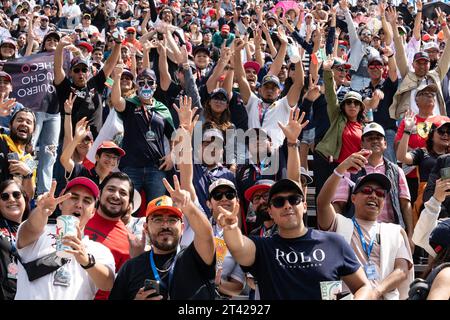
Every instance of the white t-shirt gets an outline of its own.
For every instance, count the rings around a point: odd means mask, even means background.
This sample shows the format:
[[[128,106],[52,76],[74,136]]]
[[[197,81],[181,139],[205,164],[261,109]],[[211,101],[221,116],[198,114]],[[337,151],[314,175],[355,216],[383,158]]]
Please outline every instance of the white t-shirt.
[[[248,128],[262,128],[266,130],[271,138],[274,146],[275,147],[282,145],[285,135],[278,125],[278,121],[285,125],[288,122],[291,108],[289,104],[286,96],[270,105],[267,103],[261,102],[263,101],[252,92],[249,100],[245,107],[248,114]],[[263,119],[262,126],[260,122],[260,114]],[[259,111],[259,105],[262,105],[262,112]],[[264,116],[264,110],[267,110]]]
[[[69,286],[53,285],[56,271],[30,282],[23,266],[19,263],[18,267],[17,290],[15,300],[93,300],[98,289],[86,271],[79,264],[74,258],[57,270],[64,268],[71,277]],[[56,225],[47,225],[43,233],[37,241],[28,246],[18,250],[23,262],[26,263],[49,254],[55,252],[56,234]],[[115,273],[115,263],[113,255],[108,248],[101,244],[90,240],[85,236],[82,241],[86,248],[87,252],[93,255],[97,263],[104,264]],[[18,231],[18,237],[21,230],[21,225]]]

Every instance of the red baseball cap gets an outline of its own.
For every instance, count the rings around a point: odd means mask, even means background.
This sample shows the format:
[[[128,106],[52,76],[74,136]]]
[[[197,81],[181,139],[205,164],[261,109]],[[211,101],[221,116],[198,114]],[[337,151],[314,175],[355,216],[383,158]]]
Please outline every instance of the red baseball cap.
[[[128,32],[132,32],[136,33],[136,29],[133,27],[129,27],[125,30]]]
[[[244,196],[247,201],[251,202],[253,195],[255,192],[260,190],[269,191],[272,185],[276,183],[272,180],[267,179],[257,180],[256,182],[253,186],[249,188],[245,191]]]
[[[446,116],[437,115],[439,116],[435,116],[430,119],[434,126],[438,129],[443,126],[447,124],[450,124],[450,118]]]
[[[110,141],[103,141],[99,146],[97,149],[96,153],[97,153],[101,150],[105,150],[110,149],[116,150],[119,153],[120,157],[123,157],[126,153],[123,149],[116,145],[114,142]]]
[[[3,71],[0,71],[0,78],[6,78],[11,84],[12,80],[12,77],[10,76],[11,75]]]
[[[72,188],[76,186],[83,186],[88,189],[95,198],[98,198],[99,193],[99,189],[97,185],[90,179],[85,177],[77,177],[69,181],[62,193],[64,194],[66,193]]]
[[[174,215],[182,219],[183,214],[181,210],[178,208],[174,207],[173,202],[173,200],[169,197],[164,195],[155,199],[148,203],[146,213],[146,217],[148,217],[158,212],[161,214],[170,215]]]
[[[85,41],[81,41],[77,43],[76,46],[80,46],[86,48],[90,54],[93,50],[93,46],[87,42]]]
[[[247,61],[244,65],[244,69],[251,68],[249,69],[254,69],[256,72],[258,74],[260,70],[261,66],[255,61]]]

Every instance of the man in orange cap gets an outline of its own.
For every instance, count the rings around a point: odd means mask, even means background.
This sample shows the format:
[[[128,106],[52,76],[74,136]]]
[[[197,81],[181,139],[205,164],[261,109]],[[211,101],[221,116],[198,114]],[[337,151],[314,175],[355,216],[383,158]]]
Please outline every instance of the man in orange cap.
[[[127,261],[120,270],[117,276],[112,290],[110,294],[110,300],[154,300],[169,299],[174,300],[185,299],[214,299],[215,252],[212,227],[207,218],[192,201],[189,192],[180,188],[178,178],[174,175],[174,188],[163,178],[163,182],[171,197],[163,196],[155,199],[148,204],[146,215],[145,232],[149,236],[152,248],[150,252],[145,252],[137,257]],[[189,222],[195,234],[194,241],[185,249],[180,249],[179,245],[184,226],[183,215]]]

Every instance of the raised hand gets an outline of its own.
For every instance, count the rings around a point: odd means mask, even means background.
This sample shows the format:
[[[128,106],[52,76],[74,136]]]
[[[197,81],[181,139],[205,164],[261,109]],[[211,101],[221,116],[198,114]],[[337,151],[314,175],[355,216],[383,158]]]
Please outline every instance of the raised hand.
[[[236,204],[233,211],[231,212],[227,210],[221,206],[218,207],[218,215],[217,222],[222,229],[226,230],[230,230],[234,229],[239,228],[238,223],[239,204]]]
[[[238,52],[239,52],[245,47],[246,43],[247,42],[243,40],[245,39],[240,38],[236,38],[234,41],[235,46],[235,50]]]
[[[3,92],[0,96],[0,116],[5,117],[10,116],[13,109],[15,105],[16,101],[16,99],[5,99],[5,95]]]
[[[396,25],[397,21],[397,12],[395,7],[388,7],[385,12],[386,12],[386,17],[388,21],[389,22]]]
[[[287,38],[285,30],[283,26],[281,25],[279,25],[277,31],[278,29],[278,37],[282,45],[283,44],[287,44],[288,42],[288,38]]]
[[[346,0],[340,0],[339,3],[340,8],[343,10],[348,10],[349,8],[348,1]]]
[[[308,89],[305,95],[304,94],[304,98],[312,102],[316,101],[320,96],[321,94],[320,89],[320,85],[319,87],[318,82],[319,78],[318,78],[313,82],[311,75],[309,78],[309,84]]]
[[[174,103],[173,107],[177,112],[179,118],[180,126],[185,129],[191,134],[198,120],[199,116],[200,115],[196,115],[197,107],[192,108],[192,98],[187,96],[183,96],[185,97],[181,97],[179,104],[180,105],[179,109]]]
[[[435,199],[439,201],[439,202],[443,202],[444,201],[446,197],[450,196],[450,191],[446,191],[449,190],[450,190],[450,179],[441,179],[443,178],[436,180],[436,182],[434,194]]]
[[[416,9],[419,11],[421,11],[423,7],[423,4],[421,0],[416,0],[415,6],[416,4]]]
[[[122,74],[124,70],[124,64],[120,63],[118,64],[114,67],[113,74],[113,78],[116,79],[120,79]]]
[[[87,117],[83,117],[82,119],[77,122],[74,133],[74,140],[80,142],[85,138],[89,131],[88,122]]]
[[[362,169],[368,162],[367,158],[369,157],[372,152],[368,150],[363,149],[358,152],[354,153],[348,157],[339,165],[337,169],[342,169],[345,171],[358,171]]]
[[[405,125],[404,130],[410,131],[414,128],[415,124],[415,113],[410,110],[409,110],[405,112],[404,119],[404,123]]]
[[[64,111],[67,113],[72,113],[73,105],[74,102],[76,98],[76,94],[75,96],[72,92],[70,92],[69,97],[64,103]]]
[[[443,11],[439,8],[436,8],[435,11],[438,18],[439,23],[442,24],[446,23],[446,16],[445,12],[441,12]]]
[[[285,125],[278,121],[278,125],[286,136],[288,142],[295,143],[304,127],[309,123],[309,120],[303,121],[305,115],[305,111],[300,114],[300,110],[295,107],[290,110],[289,122]]]
[[[71,36],[69,35],[62,37],[58,44],[58,46],[63,47],[69,46],[69,45],[73,44],[73,40]]]
[[[130,255],[131,257],[135,257],[141,254],[145,251],[146,239],[146,233],[144,229],[142,231],[142,235],[140,239],[133,234],[132,233],[128,233],[128,238],[130,249]]]
[[[383,48],[381,48],[381,50],[385,56],[389,57],[390,56],[393,54],[393,51],[391,47],[387,46]]]
[[[334,59],[330,54],[324,62],[323,62],[322,66],[324,70],[332,71],[332,67],[334,63]]]
[[[183,211],[191,202],[191,197],[189,192],[185,190],[181,189],[181,187],[177,176],[175,174],[173,177],[174,185],[174,189],[170,184],[165,178],[162,180],[164,185],[166,189],[169,193],[172,200],[175,206]]]
[[[56,198],[54,196],[56,188],[56,184],[57,184],[55,180],[53,180],[49,192],[43,194],[38,197],[37,202],[37,208],[46,215],[49,216],[53,213],[57,206],[59,204],[70,198],[71,198],[71,193],[68,193]]]

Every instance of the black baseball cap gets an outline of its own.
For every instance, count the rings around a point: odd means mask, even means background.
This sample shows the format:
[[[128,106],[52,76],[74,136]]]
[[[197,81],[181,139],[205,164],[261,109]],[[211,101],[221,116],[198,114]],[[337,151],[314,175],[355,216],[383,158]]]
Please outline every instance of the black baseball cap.
[[[268,201],[270,201],[273,196],[281,192],[294,191],[300,194],[304,197],[304,193],[300,185],[296,182],[292,180],[288,179],[282,179],[272,185],[269,191],[269,197]]]
[[[361,187],[365,184],[369,182],[374,182],[380,185],[387,192],[389,192],[391,188],[391,183],[389,179],[388,179],[386,175],[379,173],[371,173],[359,178],[358,179],[353,190],[353,194],[357,193]]]
[[[438,253],[443,249],[447,248],[450,244],[450,219],[446,219],[438,223],[438,224],[432,231],[429,239],[429,243],[436,253]]]

